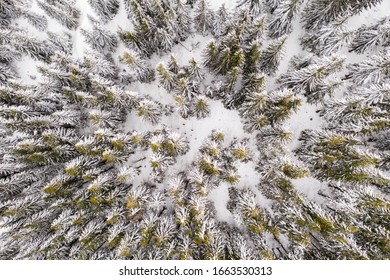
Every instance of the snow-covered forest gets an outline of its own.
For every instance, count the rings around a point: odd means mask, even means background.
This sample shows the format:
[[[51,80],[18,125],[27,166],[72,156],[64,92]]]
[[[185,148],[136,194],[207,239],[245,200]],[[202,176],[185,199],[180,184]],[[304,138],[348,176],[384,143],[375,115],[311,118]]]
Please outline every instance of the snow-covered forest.
[[[18,0],[0,0],[0,259],[313,259],[390,259],[390,0]]]

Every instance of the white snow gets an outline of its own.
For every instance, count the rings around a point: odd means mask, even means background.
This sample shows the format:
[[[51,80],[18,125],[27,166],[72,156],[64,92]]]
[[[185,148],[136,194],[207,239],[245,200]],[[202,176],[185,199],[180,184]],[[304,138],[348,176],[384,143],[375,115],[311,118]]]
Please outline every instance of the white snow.
[[[209,135],[213,129],[222,129],[226,136],[225,143],[229,144],[234,137],[241,138],[250,137],[250,147],[255,155],[252,162],[238,164],[238,171],[241,178],[237,186],[230,186],[226,183],[222,183],[210,192],[208,196],[214,203],[219,220],[234,223],[232,215],[226,208],[228,200],[228,189],[250,187],[255,193],[258,204],[266,209],[270,209],[272,202],[264,197],[256,187],[260,179],[259,175],[255,170],[257,155],[254,136],[247,133],[243,130],[242,121],[237,111],[226,109],[220,101],[208,100],[212,114],[206,118],[200,120],[193,117],[186,119],[181,118],[177,112],[170,115],[162,117],[160,124],[186,137],[189,141],[190,149],[186,154],[177,158],[177,162],[169,168],[163,183],[157,184],[159,188],[164,188],[168,179],[179,172],[190,168],[197,155],[199,148]],[[325,125],[324,120],[316,112],[322,105],[310,105],[305,100],[298,111],[285,123],[294,133],[294,140],[287,145],[291,152],[298,147],[300,133],[305,129],[319,129]],[[183,42],[173,47],[171,53],[175,55],[180,65],[184,65],[193,57],[200,62],[202,50],[213,37],[209,36],[193,35]],[[89,48],[85,43],[80,28],[90,30],[92,25],[87,15],[96,16],[87,1],[82,1],[76,1],[76,6],[82,13],[79,26],[76,30],[71,32],[73,43],[73,56],[80,58],[84,57],[85,50]],[[296,18],[293,24],[293,32],[289,35],[286,48],[286,52],[275,77],[287,71],[288,63],[291,57],[303,52],[299,42],[299,37],[303,35],[300,19]],[[153,99],[165,105],[174,103],[174,98],[155,82],[149,84],[137,83],[132,84],[127,88],[149,96]],[[381,17],[389,14],[390,8],[390,1],[385,0],[381,5],[351,18],[348,25],[352,28],[357,28],[363,24],[371,24]],[[294,186],[310,200],[323,203],[323,198],[317,193],[325,185],[310,176],[303,179],[293,180]],[[149,161],[151,150],[138,153],[129,157],[130,163],[145,157],[147,158],[136,163],[141,166],[141,173],[133,183],[138,184],[150,180],[151,169]],[[31,79],[31,75],[37,75],[35,68],[39,63],[32,59],[25,56],[17,64],[20,76],[26,83],[33,83],[37,80]],[[124,7],[123,1],[120,1],[120,10],[113,20],[104,26],[109,30],[115,33],[119,27],[129,30],[132,26]],[[145,132],[155,130],[157,127],[141,120],[133,111],[125,123],[126,131],[132,131]],[[16,23],[27,30],[30,34],[42,39],[48,38],[46,34],[38,31],[29,25],[25,19],[18,19]],[[237,0],[217,0],[209,2],[212,9],[217,10],[223,3],[230,12],[236,6]],[[153,55],[148,62],[153,68],[161,61],[168,62],[169,54]],[[59,32],[67,29],[57,21],[48,17],[49,22],[48,31]],[[365,58],[367,54],[362,55],[348,54],[348,63],[359,61]],[[125,48],[122,42],[113,56],[118,63],[118,56],[122,54]],[[271,78],[268,82],[268,91],[276,89],[275,79]],[[40,14],[45,14],[38,7],[34,0],[32,9]],[[348,51],[344,48],[342,53]],[[124,65],[119,66],[124,69]]]

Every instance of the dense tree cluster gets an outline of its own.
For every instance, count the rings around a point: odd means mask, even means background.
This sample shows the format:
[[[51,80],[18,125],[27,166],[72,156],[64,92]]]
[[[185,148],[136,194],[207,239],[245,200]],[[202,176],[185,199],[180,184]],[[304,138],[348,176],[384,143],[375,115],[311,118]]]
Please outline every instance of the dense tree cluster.
[[[350,18],[381,4],[382,0],[239,0],[233,10],[224,5],[214,10],[208,0],[96,0],[82,1],[93,14],[78,9],[78,1],[28,0],[6,0],[0,2],[0,259],[390,259],[390,25],[388,16],[353,29],[348,27]],[[240,118],[241,136],[214,126],[215,103]],[[308,128],[302,119],[301,131],[292,131],[287,124],[309,105],[323,124]],[[293,27],[301,21],[304,28],[300,38],[293,37]],[[117,26],[116,21],[122,10],[127,16],[127,25]],[[64,29],[49,30],[48,21],[57,20]],[[295,38],[302,50],[291,55],[291,43]],[[20,67],[30,67],[35,76],[26,77]],[[217,202],[225,192],[227,201],[222,208]],[[240,130],[232,124],[232,130]]]

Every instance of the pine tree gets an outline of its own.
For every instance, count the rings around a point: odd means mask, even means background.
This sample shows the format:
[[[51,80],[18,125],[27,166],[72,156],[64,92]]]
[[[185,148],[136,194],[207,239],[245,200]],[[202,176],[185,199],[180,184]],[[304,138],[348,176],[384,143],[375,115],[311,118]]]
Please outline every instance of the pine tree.
[[[348,44],[351,42],[354,35],[352,31],[345,29],[345,21],[349,18],[345,17],[334,22],[324,25],[313,31],[307,32],[301,39],[301,43],[303,47],[318,55],[330,55],[340,50],[343,46]]]
[[[18,76],[17,75],[16,71],[14,70],[12,66],[12,61],[13,63],[14,59],[19,57],[19,54],[8,47],[0,45],[0,58],[1,56],[0,63],[0,69],[1,67],[0,76],[0,84],[6,84],[6,81],[10,79],[14,79]],[[1,33],[0,35],[0,41],[1,39]]]
[[[196,25],[197,30],[203,35],[207,35],[208,32],[212,30],[212,24],[214,16],[213,12],[211,11],[209,7],[208,0],[199,0],[196,7],[194,20],[197,24]]]
[[[56,33],[48,31],[48,33],[47,31],[50,46],[55,50],[60,52],[69,53],[72,51],[72,45],[71,36],[69,33],[65,32],[61,34]]]
[[[271,14],[274,12],[274,11],[278,6],[282,0],[264,0],[265,7],[266,6],[269,10]]]
[[[282,58],[285,51],[285,45],[287,40],[287,36],[282,36],[282,37],[275,40],[270,43],[265,50],[262,51],[260,55],[260,69],[265,73],[269,75],[273,75],[276,72],[280,62],[281,58]]]
[[[360,63],[354,63],[348,66],[349,73],[346,75],[346,79],[350,79],[356,85],[364,85],[370,83],[379,84],[382,82],[387,80],[389,76],[388,67],[390,60],[390,51],[382,51],[378,55],[374,55],[370,57],[366,60]]]
[[[215,37],[219,37],[223,35],[227,32],[227,28],[229,25],[230,17],[228,13],[224,4],[222,4],[220,8],[217,11],[214,18],[213,24],[212,33]]]
[[[131,19],[133,19],[134,31],[125,31],[121,30],[118,32],[121,40],[125,42],[129,48],[133,49],[142,55],[148,57],[157,52],[166,52],[170,51],[174,44],[187,38],[191,28],[189,23],[188,12],[185,6],[179,1],[175,1],[169,3],[161,0],[157,1],[151,1],[144,0],[140,1],[128,0],[124,2]]]
[[[352,15],[360,13],[362,10],[371,8],[381,3],[383,0],[363,0],[365,1],[353,0],[342,1],[336,0],[313,0],[304,9],[302,18],[305,23],[304,26],[307,30],[312,30],[316,29],[322,25],[329,23],[335,20],[340,17],[348,14]]]
[[[301,105],[301,100],[295,96],[293,92],[288,90],[282,90],[284,91],[279,91],[268,94],[265,91],[257,93],[252,93],[247,96],[247,100],[243,103],[240,111],[246,119],[245,125],[248,130],[252,132],[255,131],[260,130],[268,125],[274,125],[279,124],[288,118],[292,112],[294,112]]]
[[[272,38],[276,38],[289,33],[292,31],[292,22],[294,18],[299,11],[303,0],[282,0],[275,9],[272,13],[272,19],[269,24],[269,34]]]
[[[194,111],[198,119],[199,118],[204,118],[210,114],[210,109],[208,103],[207,105],[206,97],[204,96],[198,96],[195,101],[194,104]]]
[[[263,5],[261,0],[240,0],[237,5],[237,7],[244,7],[248,9],[251,14],[255,17],[259,15],[262,11],[263,9]]]
[[[261,52],[260,48],[261,48],[260,44],[258,42],[254,42],[250,44],[248,49],[245,53],[245,63],[243,71],[244,75],[249,75],[252,73],[256,73],[258,70],[260,64],[261,58]]]
[[[351,133],[358,134],[362,136],[369,135],[373,135],[387,129],[386,128],[388,122],[387,119],[389,106],[385,105],[388,99],[387,94],[389,87],[386,85],[371,85],[368,87],[364,87],[350,88],[350,92],[345,98],[330,100],[324,104],[325,106],[321,113],[329,123],[331,127],[338,130]]]
[[[14,1],[9,1],[5,2],[5,1],[0,4],[1,17],[0,18],[0,25],[3,26],[8,26],[10,23],[11,19],[15,17],[17,15],[18,11]]]
[[[81,29],[81,31],[85,38],[85,40],[91,47],[99,52],[103,53],[107,53],[112,52],[115,50],[118,45],[118,41],[115,35],[110,32],[105,30],[100,26],[96,24],[95,24],[92,31],[84,30],[86,29]]]
[[[178,38],[182,41],[188,38],[188,36],[191,32],[191,22],[190,11],[187,6],[183,4],[184,3],[180,0],[176,0],[176,7],[175,9],[177,17],[176,16],[177,25],[181,28],[178,28],[177,32]]]
[[[368,26],[364,25],[357,30],[355,35],[350,45],[350,52],[355,51],[353,52],[361,53],[365,52],[371,48],[382,45],[382,46],[386,46],[390,45],[390,25],[389,18],[387,17],[379,20],[376,24]]]
[[[4,33],[0,35],[0,39],[7,41],[15,50],[23,54],[29,55],[34,58],[42,60],[47,62],[53,53],[49,46],[46,42],[29,35],[25,31],[19,30],[12,30],[14,31],[9,30],[9,32]]]
[[[31,24],[39,30],[44,31],[47,27],[47,19],[43,16],[37,14],[31,10],[31,3],[25,0],[9,0],[3,1],[0,5],[0,26],[7,27],[10,25],[11,21],[16,19],[20,17],[24,17]]]
[[[26,18],[29,23],[38,29],[38,30],[43,31],[47,28],[48,24],[46,17],[40,15],[30,11],[29,9],[21,8],[20,11],[21,14]]]
[[[201,82],[204,78],[204,74],[198,62],[193,58],[192,57],[189,61],[188,66],[184,67],[184,71],[186,72],[186,76],[187,76],[196,83],[199,82]]]
[[[306,130],[302,134],[300,138],[303,142],[301,147],[296,150],[301,160],[309,164],[312,174],[320,180],[325,181],[331,181],[335,182],[340,181],[353,185],[365,185],[374,184],[382,187],[389,183],[389,179],[376,168],[381,161],[380,156],[369,152],[361,151],[356,146],[361,142],[356,138],[338,133],[326,131],[313,131]]]
[[[176,75],[166,68],[166,66],[162,63],[161,63],[156,67],[156,71],[161,84],[167,91],[171,91],[175,88],[177,83],[177,79]]]
[[[126,50],[120,58],[121,61],[126,64],[129,68],[141,82],[148,82],[152,80],[154,76],[154,72],[150,69],[148,67],[145,61],[146,60],[141,59],[139,55],[135,52],[131,50]]]
[[[176,57],[172,54],[170,54],[170,58],[168,63],[168,67],[169,71],[170,71],[175,74],[178,74],[180,69],[178,68],[180,68],[177,62]]]
[[[334,56],[318,58],[307,56],[309,57],[294,57],[290,63],[290,68],[293,68],[289,72],[280,76],[279,81],[281,85],[304,93],[311,101],[315,101],[314,96],[321,98],[323,94],[318,94],[319,90],[321,93],[325,83],[325,79],[331,75],[341,70],[344,65],[345,57]]]
[[[118,72],[119,72],[118,68],[110,58],[103,55],[99,53],[93,52],[85,54],[85,61],[86,67],[90,69],[92,73],[94,73],[103,77],[110,79],[114,79],[118,77]]]
[[[70,29],[76,29],[78,25],[78,21],[80,16],[80,11],[74,8],[74,0],[70,1],[58,0],[60,1],[42,1],[37,1],[38,6],[44,10],[49,16],[57,20]]]
[[[141,117],[145,120],[149,121],[154,124],[157,123],[162,114],[160,106],[155,102],[149,100],[145,100],[140,102],[137,109],[137,115]]]
[[[99,0],[89,0],[89,3],[94,10],[99,16],[101,20],[105,23],[113,19],[116,14],[118,13],[119,5],[119,1],[117,0],[111,0],[107,1]]]

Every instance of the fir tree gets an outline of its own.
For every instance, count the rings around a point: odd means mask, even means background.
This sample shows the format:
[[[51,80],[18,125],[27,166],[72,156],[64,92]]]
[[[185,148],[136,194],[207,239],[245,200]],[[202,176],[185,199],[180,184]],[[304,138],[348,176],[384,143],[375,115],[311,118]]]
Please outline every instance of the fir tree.
[[[227,32],[227,28],[229,24],[230,18],[229,14],[228,13],[224,4],[223,3],[216,13],[214,18],[212,32],[214,36],[219,37],[223,35]]]
[[[118,45],[118,41],[115,35],[110,32],[105,30],[100,26],[95,24],[92,31],[88,31],[83,29],[81,29],[81,31],[85,38],[85,41],[94,49],[102,53],[113,52]]]
[[[293,69],[289,73],[281,75],[279,81],[281,85],[304,93],[309,99],[315,101],[314,96],[321,98],[323,94],[318,94],[319,90],[321,93],[325,82],[325,78],[339,71],[343,68],[345,59],[344,57],[331,56],[329,57],[315,58],[308,56],[310,57],[294,57],[290,63],[290,67]]]
[[[237,7],[244,7],[248,9],[251,14],[256,17],[257,16],[261,13],[263,9],[263,5],[261,0],[240,0],[237,5]]]
[[[269,44],[266,49],[261,52],[260,57],[260,69],[265,73],[271,75],[275,73],[278,67],[285,50],[285,45],[287,40],[287,36],[281,36],[283,37],[277,39]]]
[[[325,181],[331,181],[335,182],[340,181],[354,185],[366,185],[373,184],[384,187],[389,182],[389,178],[383,175],[376,168],[381,161],[381,159],[378,155],[360,150],[356,147],[361,141],[353,137],[337,133],[326,131],[304,131],[300,138],[303,142],[302,146],[296,151],[302,161],[308,163],[311,168],[311,172],[319,179]],[[312,155],[303,151],[305,149],[311,151]]]
[[[196,8],[194,20],[197,24],[196,25],[197,30],[203,35],[206,35],[211,29],[212,31],[212,24],[214,16],[213,12],[209,8],[207,0],[199,0]]]
[[[113,19],[116,14],[118,13],[119,5],[119,1],[117,0],[111,0],[107,1],[99,0],[89,0],[89,3],[94,10],[99,16],[101,20],[105,23]]]
[[[49,0],[51,1],[37,1],[38,6],[44,10],[49,16],[59,21],[63,24],[70,29],[76,29],[78,25],[78,20],[80,16],[80,11],[74,8],[74,0],[68,2],[63,0],[55,1]]]
[[[382,82],[387,80],[389,76],[388,66],[390,62],[390,51],[382,51],[378,55],[374,55],[370,57],[366,60],[360,63],[354,63],[348,66],[349,72],[346,76],[346,79],[351,79],[352,82],[357,85],[364,85],[370,83],[379,84]]]
[[[272,13],[273,18],[269,24],[269,33],[271,37],[276,38],[289,33],[292,31],[292,22],[295,16],[299,11],[303,0],[282,0],[278,5]]]
[[[301,43],[304,47],[318,55],[330,55],[340,50],[344,45],[349,44],[352,40],[353,36],[353,32],[345,28],[345,21],[349,18],[345,17],[336,21],[322,26],[315,30],[307,32],[306,35],[301,38]]]
[[[377,5],[383,1],[381,0],[363,0],[365,1],[351,0],[345,1],[333,0],[329,1],[325,0],[313,0],[304,9],[302,18],[305,24],[304,25],[306,29],[311,30],[317,29],[319,27],[324,24],[330,23],[338,18],[347,14],[351,15],[360,13],[362,10],[371,8]]]
[[[389,18],[384,18],[379,20],[376,24],[369,26],[364,25],[357,30],[355,35],[350,45],[350,50],[358,53],[362,53],[368,50],[373,47],[381,45],[386,46],[390,45],[390,27]]]
[[[143,82],[148,82],[152,80],[154,76],[154,72],[150,69],[148,67],[145,61],[146,60],[141,59],[139,55],[133,51],[129,50],[126,50],[120,58],[121,61],[126,64],[126,65],[135,75],[138,78]]]

